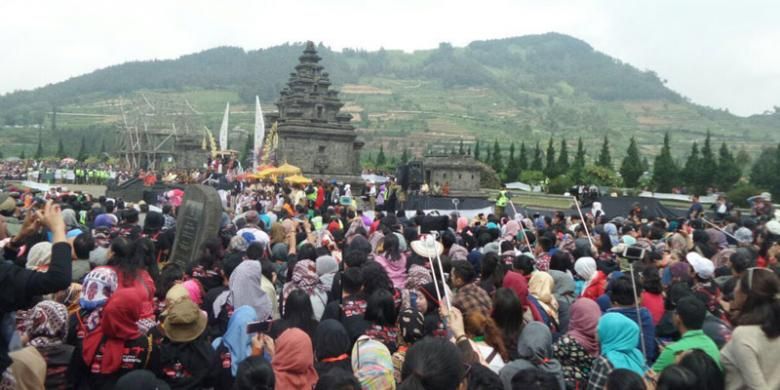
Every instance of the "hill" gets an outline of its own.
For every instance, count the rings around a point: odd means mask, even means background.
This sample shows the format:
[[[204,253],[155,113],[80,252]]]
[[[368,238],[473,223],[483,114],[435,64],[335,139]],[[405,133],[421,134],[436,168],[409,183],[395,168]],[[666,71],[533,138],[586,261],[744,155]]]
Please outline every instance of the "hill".
[[[407,53],[394,50],[369,51],[346,49],[338,53],[320,44],[318,49],[323,63],[360,132],[367,144],[368,154],[375,154],[381,144],[388,155],[398,157],[405,148],[419,155],[429,143],[457,145],[463,138],[468,145],[479,139],[485,144],[498,140],[506,150],[510,142],[545,143],[551,137],[566,139],[572,150],[578,137],[583,137],[590,159],[595,159],[602,137],[609,136],[614,156],[622,156],[630,136],[636,136],[641,152],[648,157],[659,152],[663,132],[672,132],[674,156],[682,160],[694,140],[701,140],[709,129],[717,145],[722,141],[754,153],[769,142],[779,142],[780,112],[741,118],[724,111],[697,105],[672,90],[653,71],[642,71],[600,52],[581,40],[557,33],[485,41],[476,41],[462,48],[443,43],[438,48]],[[219,126],[225,102],[231,102],[231,127],[250,130],[253,122],[252,102],[258,94],[265,110],[270,110],[303,48],[302,44],[286,44],[254,51],[231,47],[220,47],[170,60],[133,62],[112,66],[33,90],[16,92],[0,96],[0,143],[5,156],[34,153],[40,132],[46,152],[53,155],[61,138],[68,153],[75,156],[84,137],[88,150],[97,150],[105,142],[110,151],[121,118],[118,100],[128,101],[153,98],[184,102],[195,110],[203,124],[214,132]],[[247,140],[245,131],[232,132],[231,145],[239,145]]]

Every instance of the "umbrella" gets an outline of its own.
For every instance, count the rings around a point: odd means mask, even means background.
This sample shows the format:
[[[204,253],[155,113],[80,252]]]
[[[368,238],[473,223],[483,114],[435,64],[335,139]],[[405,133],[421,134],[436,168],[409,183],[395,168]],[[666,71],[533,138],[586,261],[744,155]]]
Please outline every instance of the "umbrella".
[[[77,161],[75,159],[71,158],[63,158],[60,163],[64,165],[66,165],[75,164]]]
[[[295,176],[290,176],[285,178],[284,181],[289,183],[292,184],[308,184],[312,182],[312,180],[303,176],[299,175],[293,175]]]
[[[288,176],[291,175],[300,175],[302,172],[300,168],[287,163],[282,164],[284,165],[279,166],[276,170],[277,174],[282,175]]]

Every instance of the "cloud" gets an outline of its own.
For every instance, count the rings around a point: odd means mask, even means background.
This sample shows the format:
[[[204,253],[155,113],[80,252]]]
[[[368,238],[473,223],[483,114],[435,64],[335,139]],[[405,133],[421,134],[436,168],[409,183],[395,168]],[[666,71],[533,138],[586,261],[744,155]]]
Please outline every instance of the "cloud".
[[[529,2],[508,0],[464,1],[399,0],[395,1],[344,0],[236,1],[165,1],[137,0],[130,2],[83,0],[77,2],[5,0],[0,3],[0,45],[5,51],[0,66],[0,93],[37,87],[111,65],[133,60],[172,58],[220,45],[234,45],[250,50],[293,41],[316,40],[334,48],[396,49],[411,50],[432,48],[445,41],[461,46],[473,41],[555,31],[572,35],[586,41],[598,50],[644,69],[652,69],[669,82],[669,86],[698,103],[727,109],[742,115],[760,112],[780,103],[776,92],[780,87],[780,51],[776,50],[776,42],[780,41],[780,26],[774,18],[780,13],[780,3],[768,1],[718,2],[697,0],[687,1],[619,2],[602,0]]]

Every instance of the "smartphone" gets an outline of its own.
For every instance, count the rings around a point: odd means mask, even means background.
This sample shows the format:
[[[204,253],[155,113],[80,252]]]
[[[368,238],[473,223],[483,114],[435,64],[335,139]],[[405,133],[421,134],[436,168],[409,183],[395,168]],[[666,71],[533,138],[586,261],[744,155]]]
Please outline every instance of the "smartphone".
[[[643,259],[645,255],[645,249],[638,247],[626,247],[623,252],[623,256],[631,262]]]
[[[258,321],[256,322],[252,322],[247,325],[247,334],[262,333],[267,334],[270,330],[273,321]]]

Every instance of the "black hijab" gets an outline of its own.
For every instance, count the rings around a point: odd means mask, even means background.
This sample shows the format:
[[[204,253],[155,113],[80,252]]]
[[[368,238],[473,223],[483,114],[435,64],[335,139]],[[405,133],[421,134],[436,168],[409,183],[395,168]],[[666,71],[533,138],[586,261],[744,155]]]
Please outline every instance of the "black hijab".
[[[328,319],[321,322],[318,326],[315,333],[315,354],[317,361],[314,366],[320,377],[326,374],[331,370],[338,368],[344,369],[351,372],[350,354],[351,346],[351,340],[344,326],[339,322],[333,319]]]

